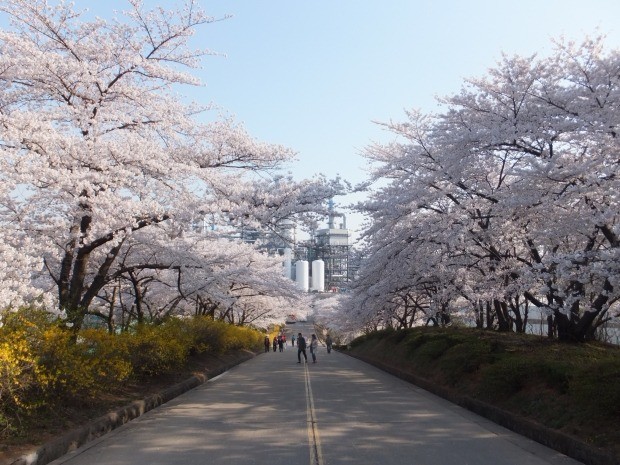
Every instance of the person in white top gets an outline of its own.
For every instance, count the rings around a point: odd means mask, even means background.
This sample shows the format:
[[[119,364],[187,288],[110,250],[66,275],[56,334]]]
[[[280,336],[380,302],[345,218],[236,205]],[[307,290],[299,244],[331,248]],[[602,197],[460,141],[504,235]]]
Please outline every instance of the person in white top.
[[[316,335],[312,334],[311,338],[310,347],[310,351],[312,356],[313,362],[314,363],[316,363],[316,354],[318,347],[318,340]]]

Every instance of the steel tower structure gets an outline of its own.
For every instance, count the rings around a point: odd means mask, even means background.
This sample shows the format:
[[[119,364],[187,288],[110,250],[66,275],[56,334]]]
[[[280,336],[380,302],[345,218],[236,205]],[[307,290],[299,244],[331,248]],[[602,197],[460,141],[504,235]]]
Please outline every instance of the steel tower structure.
[[[328,227],[325,229],[320,229],[315,232],[312,250],[312,260],[323,260],[324,264],[325,282],[325,290],[333,292],[344,291],[348,287],[348,283],[351,278],[349,268],[350,242],[350,236],[349,231],[346,227],[346,218],[344,214],[335,213],[333,210],[333,203],[330,201],[330,209]],[[336,226],[335,218],[342,218],[342,222]]]

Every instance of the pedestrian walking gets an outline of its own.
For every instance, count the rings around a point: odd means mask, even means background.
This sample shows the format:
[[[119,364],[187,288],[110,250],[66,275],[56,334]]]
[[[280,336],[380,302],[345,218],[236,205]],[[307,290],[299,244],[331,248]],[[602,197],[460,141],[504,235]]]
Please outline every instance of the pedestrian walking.
[[[278,338],[278,344],[279,352],[283,352],[284,346],[284,340],[282,335],[279,335]]]
[[[305,362],[307,364],[306,344],[305,338],[302,335],[302,333],[298,333],[297,339],[298,355],[298,363],[301,363],[301,354],[303,354]]]
[[[296,337],[293,333],[292,340],[292,345],[293,347],[295,346],[296,338]]]
[[[318,349],[318,340],[316,335],[312,334],[311,338],[310,347],[310,352],[312,356],[313,362],[314,363],[318,362],[317,361],[316,357],[316,353]]]
[[[270,341],[269,336],[265,336],[264,343],[265,348],[265,352],[269,352],[270,350]]]
[[[274,335],[273,342],[273,352],[276,352],[277,348],[277,343],[278,345],[277,339],[276,335],[275,337]]]
[[[331,353],[332,346],[333,342],[331,337],[332,336],[328,334],[326,338],[326,342],[327,350],[328,353]]]

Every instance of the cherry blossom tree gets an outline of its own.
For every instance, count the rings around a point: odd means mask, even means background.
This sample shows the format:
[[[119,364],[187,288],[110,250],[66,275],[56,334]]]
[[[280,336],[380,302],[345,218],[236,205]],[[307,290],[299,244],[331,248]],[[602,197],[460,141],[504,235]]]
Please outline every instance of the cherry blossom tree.
[[[113,326],[118,320],[125,324],[160,321],[171,315],[206,315],[235,324],[245,324],[264,325],[272,319],[281,321],[287,314],[287,310],[299,297],[294,283],[282,276],[280,258],[262,253],[250,244],[214,237],[206,238],[202,235],[190,234],[175,239],[172,245],[169,238],[156,238],[141,231],[132,237],[131,245],[124,249],[114,273],[109,276],[110,283],[91,306],[89,313],[95,314]]]
[[[602,38],[586,40],[581,44],[558,42],[555,55],[547,58],[527,57],[505,57],[484,78],[468,80],[459,94],[441,100],[448,110],[436,116],[409,112],[407,122],[386,124],[400,139],[395,143],[368,147],[367,156],[377,166],[370,183],[386,178],[390,184],[376,190],[370,201],[360,207],[373,219],[366,233],[369,244],[368,271],[356,285],[385,298],[403,290],[427,293],[430,308],[443,310],[458,299],[466,299],[477,316],[487,315],[487,325],[497,324],[499,330],[525,330],[529,303],[547,312],[551,326],[564,340],[582,340],[594,337],[594,330],[612,317],[619,296],[617,175],[620,53],[604,50]],[[359,310],[359,303],[352,303],[347,311]],[[403,302],[396,307],[403,311]]]
[[[195,116],[204,109],[186,103],[176,92],[179,86],[200,84],[189,71],[210,51],[190,49],[188,41],[197,28],[215,21],[190,0],[179,11],[146,10],[140,0],[128,0],[129,10],[111,20],[83,21],[83,14],[64,2],[53,5],[43,0],[1,0],[0,11],[11,18],[12,30],[0,31],[0,175],[5,186],[0,199],[0,218],[6,243],[35,244],[20,251],[24,264],[34,260],[38,274],[30,281],[43,291],[55,289],[58,310],[66,312],[69,323],[77,330],[90,310],[102,312],[95,302],[104,296],[110,305],[111,288],[122,276],[131,280],[131,272],[149,270],[162,274],[184,270],[182,284],[160,302],[184,302],[179,296],[198,295],[196,290],[184,295],[187,277],[214,270],[203,252],[198,260],[180,252],[184,244],[178,234],[200,210],[234,222],[242,218],[266,226],[276,221],[266,210],[280,211],[281,217],[297,215],[292,203],[303,198],[306,213],[334,195],[340,187],[323,179],[278,190],[277,183],[264,181],[257,192],[256,173],[262,172],[269,179],[278,167],[293,156],[291,149],[256,141],[240,125],[225,117],[203,124]],[[159,244],[159,250],[145,262],[138,260],[149,240]],[[265,208],[255,208],[258,200],[272,185],[273,191]],[[157,277],[158,284],[167,282],[169,278]],[[246,277],[236,285],[249,286]],[[4,303],[9,304],[12,296],[7,294]],[[257,291],[248,291],[245,301]]]

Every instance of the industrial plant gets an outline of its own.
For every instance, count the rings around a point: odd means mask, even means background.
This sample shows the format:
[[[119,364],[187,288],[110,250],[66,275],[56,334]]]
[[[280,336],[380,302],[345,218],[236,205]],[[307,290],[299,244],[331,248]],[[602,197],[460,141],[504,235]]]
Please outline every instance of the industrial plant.
[[[295,223],[291,221],[283,221],[277,226],[277,230],[270,233],[249,228],[228,227],[221,224],[216,225],[200,214],[199,220],[191,222],[191,230],[196,233],[205,234],[215,229],[226,230],[226,236],[236,240],[257,244],[268,253],[281,256],[283,260],[283,272],[285,276],[295,281],[300,289],[306,292],[343,292],[347,290],[352,274],[350,256],[351,249],[350,232],[347,228],[345,215],[334,211],[333,202],[330,202],[327,228],[317,228],[311,232],[309,238],[297,240]]]
[[[341,292],[346,291],[351,277],[350,268],[350,231],[346,228],[346,215],[333,212],[333,204],[330,204],[330,211],[327,228],[313,230],[309,239],[297,242],[294,238],[294,234],[284,232],[282,235],[287,243],[281,251],[284,261],[284,275],[295,281],[300,289],[307,292]],[[292,225],[285,225],[285,228],[294,226]],[[340,219],[340,223],[336,223],[336,219]]]

